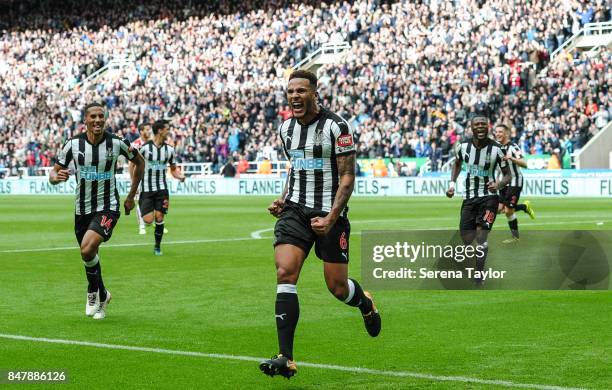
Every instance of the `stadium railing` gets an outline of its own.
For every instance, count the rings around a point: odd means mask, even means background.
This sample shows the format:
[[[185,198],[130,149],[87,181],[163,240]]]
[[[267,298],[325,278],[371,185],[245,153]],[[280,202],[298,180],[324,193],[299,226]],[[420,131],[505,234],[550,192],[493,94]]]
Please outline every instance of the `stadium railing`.
[[[321,47],[310,54],[300,62],[293,66],[292,70],[303,69],[316,73],[321,66],[327,64],[338,63],[351,48],[350,43],[346,41],[341,42],[324,43]]]
[[[588,23],[574,35],[568,39],[558,48],[551,54],[551,62],[555,60],[562,52],[571,52],[574,48],[579,47],[591,48],[597,46],[606,46],[612,42],[612,22],[602,22],[598,23]]]
[[[612,169],[612,159],[611,155],[612,151],[612,120],[594,136],[579,150],[574,153],[572,157],[576,169],[589,169],[608,168]]]
[[[134,78],[137,74],[135,62],[135,55],[131,52],[127,52],[122,55],[115,57],[102,67],[94,72],[74,86],[74,89],[86,88],[97,85],[97,81],[101,78],[112,75],[115,72],[119,72],[125,70],[131,70],[131,74],[127,77]]]

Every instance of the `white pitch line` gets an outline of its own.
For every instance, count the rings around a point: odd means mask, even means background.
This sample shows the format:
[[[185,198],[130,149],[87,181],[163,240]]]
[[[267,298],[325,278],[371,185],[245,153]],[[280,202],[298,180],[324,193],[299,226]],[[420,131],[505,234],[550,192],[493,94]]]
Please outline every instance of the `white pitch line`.
[[[189,240],[165,241],[163,245],[184,244],[212,243],[219,242],[243,241],[265,239],[269,237],[262,237],[261,234],[272,230],[275,228],[267,228],[250,233],[250,237],[240,238],[229,238],[209,239]],[[38,248],[1,250],[0,253],[18,253],[75,250],[79,248],[76,246],[66,246],[64,247]],[[612,220],[593,220],[591,221],[556,221],[535,223],[527,222],[524,226],[536,226],[563,225],[571,223],[605,223],[612,222]],[[413,230],[419,230],[423,231],[448,230],[456,229],[458,225],[452,226],[440,226],[424,228],[420,228],[417,226],[411,225],[407,227]],[[127,247],[149,246],[151,243],[124,243],[122,244],[106,244],[102,248]],[[352,222],[352,224],[371,223],[377,223],[395,221],[403,221],[401,220],[357,220]],[[386,230],[393,230],[402,229],[402,227],[393,227]],[[352,235],[361,235],[360,230],[352,233]],[[446,220],[450,221],[455,219],[448,218]]]
[[[519,383],[503,380],[492,380],[459,376],[452,376],[436,375],[405,371],[390,371],[366,368],[302,362],[298,362],[299,366],[321,369],[382,376],[425,379],[425,380],[480,384],[483,385],[493,385],[514,388],[522,388],[544,390],[582,390],[579,388],[573,388],[549,385]],[[15,340],[47,343],[67,345],[74,345],[115,350],[123,350],[198,357],[206,358],[255,362],[259,362],[265,359],[255,357],[247,356],[186,351],[157,348],[124,345],[60,339],[33,337],[20,335],[4,334],[0,333],[0,338]]]
[[[538,222],[533,223],[529,222],[521,226],[537,226],[558,225],[562,225],[570,223],[604,223],[610,221],[595,220],[591,221],[564,221]],[[384,220],[361,220],[351,221],[351,225],[361,224],[388,222],[398,222],[407,221],[407,219],[386,219]],[[419,228],[413,225],[408,227],[412,230],[443,230],[456,229],[458,226],[444,226],[425,228]],[[256,239],[269,238],[267,237],[262,237],[262,233],[275,230],[272,228],[258,230],[251,233],[251,238]],[[439,221],[454,221],[457,219],[451,218],[438,218]],[[352,232],[351,235],[361,235],[360,231]],[[393,230],[398,229],[398,227],[393,227],[387,230]],[[431,221],[429,218],[427,221]]]
[[[246,238],[229,238],[211,239],[189,240],[167,241],[164,242],[164,245],[181,244],[207,243],[222,242],[239,241],[252,240],[252,238],[248,237]],[[76,250],[80,248],[76,246],[57,247],[49,248],[15,249],[9,250],[1,250],[0,253],[13,253],[32,252],[53,251],[72,250]],[[126,243],[122,244],[111,244],[103,245],[103,248],[122,247],[127,247],[150,246],[150,243]]]
[[[255,231],[250,234],[251,238],[254,239],[262,239],[261,233],[262,235],[262,233],[274,230],[273,226],[272,228],[268,228]]]

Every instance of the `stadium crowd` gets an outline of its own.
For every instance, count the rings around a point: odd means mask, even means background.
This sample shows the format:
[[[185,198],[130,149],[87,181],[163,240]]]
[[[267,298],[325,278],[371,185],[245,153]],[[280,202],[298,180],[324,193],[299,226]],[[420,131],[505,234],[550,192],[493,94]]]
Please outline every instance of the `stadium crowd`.
[[[92,100],[105,102],[109,113],[108,130],[133,140],[138,137],[137,125],[164,117],[171,120],[178,162],[211,162],[216,173],[227,161],[272,159],[283,155],[275,127],[291,114],[284,95],[286,70],[325,43],[349,41],[352,47],[344,62],[322,68],[319,86],[322,104],[353,122],[359,157],[428,157],[436,168],[446,159],[453,144],[464,135],[469,112],[480,105],[490,106],[494,119],[513,123],[513,139],[528,154],[568,153],[579,148],[611,119],[612,107],[607,91],[611,74],[608,50],[602,49],[592,56],[564,53],[551,63],[550,54],[586,23],[612,20],[607,0],[583,1],[471,0],[459,1],[385,2],[373,0],[350,2],[303,1],[296,3],[281,0],[197,2],[173,0],[132,1],[98,0],[87,2],[50,0],[39,2],[10,2],[0,17],[0,166],[14,176],[22,166],[34,173],[38,167],[51,165],[60,146],[67,138],[83,129],[80,108]],[[128,57],[136,64],[97,81],[89,88],[82,81],[113,60]]]

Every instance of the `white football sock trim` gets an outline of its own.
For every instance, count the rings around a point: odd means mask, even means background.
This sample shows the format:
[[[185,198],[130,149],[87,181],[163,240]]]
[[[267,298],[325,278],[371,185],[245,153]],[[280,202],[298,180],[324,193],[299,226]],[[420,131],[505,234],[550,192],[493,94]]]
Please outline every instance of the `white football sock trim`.
[[[297,294],[297,290],[296,285],[292,284],[278,284],[277,287],[277,294],[280,293],[288,293]]]
[[[97,253],[94,258],[92,260],[88,261],[84,261],[85,266],[90,267],[92,267],[99,263],[99,257]]]
[[[355,291],[355,287],[354,283],[350,278],[347,282],[349,290],[348,296],[347,297],[344,301],[344,303],[348,303],[347,304],[353,299]]]

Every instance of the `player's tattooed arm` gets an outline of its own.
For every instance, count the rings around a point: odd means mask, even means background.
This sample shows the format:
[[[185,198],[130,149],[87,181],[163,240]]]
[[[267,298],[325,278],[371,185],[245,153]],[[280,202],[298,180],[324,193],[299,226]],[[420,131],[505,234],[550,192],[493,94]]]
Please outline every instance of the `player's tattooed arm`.
[[[49,175],[49,182],[53,185],[55,185],[68,180],[70,175],[70,171],[68,169],[64,168],[58,164],[55,164]]]
[[[345,208],[353,191],[355,179],[355,166],[356,162],[355,153],[345,155],[337,156],[338,173],[340,178],[339,185],[332,208],[329,214],[334,222]]]

